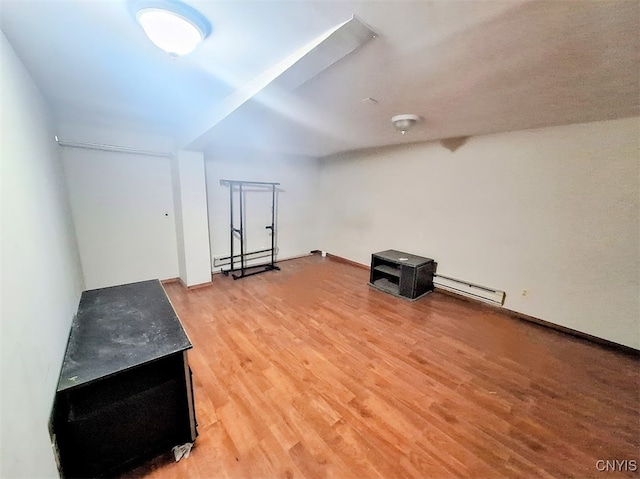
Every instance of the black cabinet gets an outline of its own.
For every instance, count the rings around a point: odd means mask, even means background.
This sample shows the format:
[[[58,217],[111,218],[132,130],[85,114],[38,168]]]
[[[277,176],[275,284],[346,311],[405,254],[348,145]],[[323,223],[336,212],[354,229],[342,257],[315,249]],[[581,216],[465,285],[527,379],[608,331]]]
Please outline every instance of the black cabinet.
[[[379,253],[374,253],[371,258],[370,285],[382,291],[404,298],[414,300],[434,290],[433,277],[436,268],[436,264],[433,259],[418,256],[393,250],[387,250]]]
[[[57,389],[52,420],[52,431],[62,474],[66,477],[97,477],[114,474],[178,445],[195,441],[196,428],[191,376],[186,353],[192,346],[160,283],[156,280],[84,292],[73,325]]]

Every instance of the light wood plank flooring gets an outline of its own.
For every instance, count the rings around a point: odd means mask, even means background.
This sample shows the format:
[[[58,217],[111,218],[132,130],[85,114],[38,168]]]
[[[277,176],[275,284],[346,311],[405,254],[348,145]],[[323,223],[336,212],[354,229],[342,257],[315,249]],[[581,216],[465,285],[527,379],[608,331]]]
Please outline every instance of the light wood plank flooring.
[[[535,325],[513,319],[486,307],[434,292],[413,304],[367,287],[368,270],[314,256],[280,263],[282,272],[271,272],[236,281],[217,274],[212,287],[189,291],[174,283],[165,287],[195,347],[189,354],[193,374],[199,435],[190,458],[176,463],[161,457],[131,472],[125,477],[172,478],[478,478],[639,477],[639,472],[599,472],[596,460],[640,460],[640,379],[638,359]]]

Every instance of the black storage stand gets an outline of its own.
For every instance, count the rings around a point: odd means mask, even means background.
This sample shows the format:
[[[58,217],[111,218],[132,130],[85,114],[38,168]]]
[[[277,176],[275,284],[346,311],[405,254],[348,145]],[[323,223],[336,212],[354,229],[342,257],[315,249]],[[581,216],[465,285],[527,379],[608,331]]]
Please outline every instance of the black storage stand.
[[[62,477],[94,477],[111,476],[158,454],[169,451],[174,446],[195,441],[196,425],[191,374],[186,353],[192,346],[159,281],[153,280],[138,283],[86,291],[82,295],[77,315],[74,319],[55,398],[51,427]]]
[[[222,274],[229,275],[230,272],[234,280],[261,273],[281,269],[275,265],[275,238],[276,234],[275,225],[275,199],[276,187],[281,183],[248,181],[221,179],[219,184],[229,186],[230,216],[230,257],[220,258],[220,261],[229,260],[230,268],[226,270],[222,270]],[[243,186],[263,187],[270,188],[272,193],[271,218],[271,224],[264,227],[270,230],[271,236],[271,248],[258,251],[248,252],[245,251],[245,238],[244,229],[245,221],[243,203]],[[270,254],[270,263],[266,264],[246,266],[247,257],[261,253]],[[239,226],[237,229],[234,224],[234,194],[237,190],[239,197]],[[234,240],[236,234],[239,238],[240,242],[240,255],[234,255]],[[236,267],[236,262],[239,258],[240,268]],[[240,274],[233,274],[239,270]]]
[[[369,285],[385,292],[405,299],[416,300],[434,290],[433,280],[436,264],[433,259],[418,256],[393,250],[388,250],[372,254]]]

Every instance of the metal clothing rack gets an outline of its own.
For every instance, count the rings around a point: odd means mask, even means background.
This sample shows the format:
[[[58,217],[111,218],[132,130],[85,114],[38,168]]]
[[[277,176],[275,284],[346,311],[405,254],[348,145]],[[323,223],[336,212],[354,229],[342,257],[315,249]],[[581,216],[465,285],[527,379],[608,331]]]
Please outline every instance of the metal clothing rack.
[[[229,186],[230,216],[230,257],[220,258],[220,261],[229,260],[230,268],[222,271],[223,274],[227,275],[231,274],[234,280],[273,270],[281,270],[275,263],[275,195],[276,187],[281,183],[248,181],[221,179],[219,183],[223,186]],[[245,216],[243,210],[243,186],[270,187],[272,194],[271,217],[271,224],[264,227],[271,231],[271,248],[258,251],[250,252],[245,252],[244,232]],[[246,257],[258,253],[270,253],[270,263],[258,265],[246,266]],[[239,200],[239,229],[234,226],[234,192],[238,190]],[[234,234],[237,234],[240,240],[240,255],[234,255]],[[236,268],[236,262],[238,258],[241,266]],[[240,274],[233,274],[239,270]]]

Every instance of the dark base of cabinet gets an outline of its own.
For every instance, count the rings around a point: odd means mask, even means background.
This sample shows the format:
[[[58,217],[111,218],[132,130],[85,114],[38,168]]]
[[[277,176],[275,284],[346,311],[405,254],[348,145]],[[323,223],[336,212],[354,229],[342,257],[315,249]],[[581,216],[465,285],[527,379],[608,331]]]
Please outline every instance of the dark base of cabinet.
[[[399,287],[393,283],[389,281],[384,279],[380,279],[373,283],[368,283],[368,285],[378,290],[395,296],[404,300],[412,302],[422,298],[432,292],[433,292],[433,288],[415,297],[410,297],[404,296],[399,293]]]
[[[185,353],[178,353],[79,387],[60,392],[56,396],[53,417],[53,428],[61,470],[64,477],[101,477],[114,475],[170,449],[176,445],[192,442],[195,438],[195,425],[190,400],[192,396],[190,375]]]

